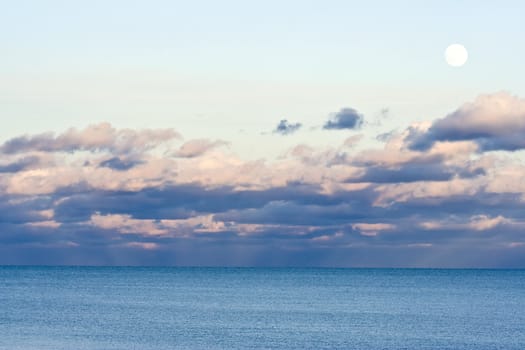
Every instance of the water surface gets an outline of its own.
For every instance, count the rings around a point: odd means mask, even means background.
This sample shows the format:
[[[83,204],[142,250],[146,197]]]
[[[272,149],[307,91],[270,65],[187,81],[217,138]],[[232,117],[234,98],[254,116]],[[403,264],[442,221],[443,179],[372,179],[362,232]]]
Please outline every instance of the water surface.
[[[0,267],[0,349],[62,350],[83,349],[326,349],[525,349],[525,270],[328,269],[202,268],[60,267]]]

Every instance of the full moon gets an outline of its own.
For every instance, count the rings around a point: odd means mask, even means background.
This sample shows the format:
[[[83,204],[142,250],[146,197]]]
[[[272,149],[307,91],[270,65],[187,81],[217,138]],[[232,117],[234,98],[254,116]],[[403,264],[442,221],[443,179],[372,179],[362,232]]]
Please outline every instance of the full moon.
[[[451,66],[455,67],[459,67],[463,66],[466,62],[468,58],[468,53],[464,46],[458,44],[454,44],[447,47],[445,51],[445,59],[447,63]]]

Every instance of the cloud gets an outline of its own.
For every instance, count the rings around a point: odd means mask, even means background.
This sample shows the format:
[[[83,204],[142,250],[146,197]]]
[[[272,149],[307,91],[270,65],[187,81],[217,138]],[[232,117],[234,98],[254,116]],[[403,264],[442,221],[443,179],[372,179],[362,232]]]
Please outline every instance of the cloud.
[[[73,129],[57,135],[49,133],[11,138],[1,146],[3,154],[0,169],[0,263],[16,263],[196,265],[252,265],[379,266],[462,266],[525,267],[525,246],[523,242],[525,190],[523,161],[507,152],[484,153],[480,138],[437,139],[424,148],[412,147],[414,136],[427,137],[437,121],[425,121],[392,133],[380,145],[360,143],[361,135],[356,135],[331,146],[318,146],[306,143],[293,146],[277,159],[245,160],[224,148],[225,142],[211,139],[195,139],[177,145],[178,135],[171,129],[149,130],[118,129],[105,123],[79,130]],[[517,126],[496,135],[515,132]],[[490,103],[484,101],[484,108],[489,109]]]
[[[159,248],[159,246],[157,243],[149,242],[129,242],[124,245],[127,247],[136,248],[148,250],[154,250]]]
[[[353,228],[361,233],[362,235],[367,236],[377,236],[380,232],[385,231],[392,230],[396,228],[395,225],[390,224],[386,223],[357,223],[352,225]]]
[[[343,142],[344,147],[348,147],[351,148],[355,146],[362,140],[363,136],[364,135],[360,134],[358,135],[354,135],[345,139],[344,144]]]
[[[485,215],[474,215],[468,218],[462,218],[454,216],[448,217],[447,220],[437,221],[429,221],[420,223],[421,227],[427,230],[467,230],[482,231],[491,230],[502,225],[512,225],[518,227],[525,227],[525,222],[516,222],[500,215],[493,217]]]
[[[100,124],[92,125],[80,130],[72,128],[63,133],[56,136],[52,133],[46,133],[33,136],[24,136],[16,137],[5,142],[0,148],[0,152],[7,154],[16,154],[33,151],[48,152],[64,152],[87,151],[95,152],[106,151],[119,154],[147,151],[167,141],[180,138],[179,134],[171,129],[147,130],[115,129],[108,123],[102,123]]]
[[[289,120],[284,119],[279,122],[279,123],[275,129],[274,129],[273,133],[277,133],[283,135],[288,135],[293,133],[297,131],[301,128],[302,124],[300,123],[291,123],[287,121]]]
[[[167,230],[158,227],[154,220],[141,220],[132,218],[131,215],[114,214],[106,215],[101,215],[98,213],[94,213],[88,223],[94,226],[106,230],[114,230],[124,234],[133,234],[131,233],[149,235],[162,235],[167,234]]]
[[[37,165],[40,161],[38,157],[32,156],[27,156],[7,164],[0,164],[0,173],[15,173],[29,168],[30,167]]]
[[[388,142],[391,138],[395,136],[396,132],[395,130],[391,130],[391,131],[383,133],[380,134],[376,136],[376,139],[379,141],[384,142]]]
[[[481,95],[473,102],[465,104],[455,111],[443,118],[435,121],[426,131],[414,130],[410,138],[410,148],[417,150],[427,150],[437,142],[444,141],[474,141],[479,147],[480,151],[487,151],[500,150],[513,151],[525,148],[525,100],[504,92],[488,95]]]
[[[209,151],[213,149],[221,146],[228,145],[228,143],[224,141],[216,140],[218,141],[212,141],[205,139],[196,139],[188,141],[181,146],[173,155],[177,157],[188,158],[192,158],[200,156]]]
[[[466,178],[484,175],[486,171],[481,167],[470,169],[467,165],[463,167],[459,167],[449,166],[440,162],[426,164],[410,163],[391,168],[385,167],[375,167],[373,166],[367,167],[362,175],[354,178],[349,178],[347,182],[361,182],[384,183],[401,183],[427,181],[449,181],[455,177],[460,178]]]
[[[334,129],[358,129],[362,124],[364,119],[362,115],[358,113],[355,109],[351,108],[344,108],[336,113],[324,124],[323,129],[331,130]]]
[[[141,161],[121,158],[122,157],[113,157],[108,159],[101,162],[100,162],[99,166],[121,171],[128,170],[136,166],[137,165],[142,163]]]

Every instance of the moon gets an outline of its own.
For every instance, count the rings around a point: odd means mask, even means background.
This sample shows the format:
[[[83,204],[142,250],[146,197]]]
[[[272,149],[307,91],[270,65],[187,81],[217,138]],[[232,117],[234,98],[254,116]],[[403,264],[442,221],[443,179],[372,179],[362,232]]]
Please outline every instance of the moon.
[[[448,64],[453,67],[461,67],[467,62],[468,58],[468,53],[466,49],[463,45],[459,44],[452,44],[446,48],[445,53],[445,59]]]

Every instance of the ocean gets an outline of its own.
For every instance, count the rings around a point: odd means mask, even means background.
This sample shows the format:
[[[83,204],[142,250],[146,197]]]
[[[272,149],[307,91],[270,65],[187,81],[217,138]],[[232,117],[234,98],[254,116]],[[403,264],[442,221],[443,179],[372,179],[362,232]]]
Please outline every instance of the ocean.
[[[365,269],[285,268],[222,268],[50,267],[13,267],[0,267],[0,349],[12,350],[153,349],[308,349],[474,349],[525,349],[525,270]]]

